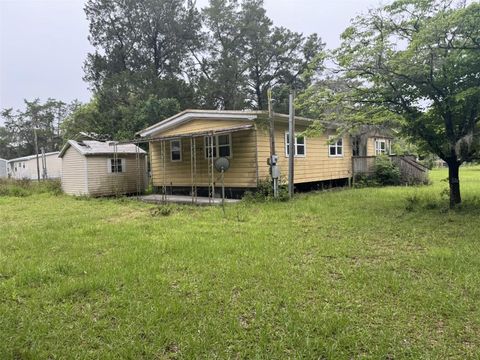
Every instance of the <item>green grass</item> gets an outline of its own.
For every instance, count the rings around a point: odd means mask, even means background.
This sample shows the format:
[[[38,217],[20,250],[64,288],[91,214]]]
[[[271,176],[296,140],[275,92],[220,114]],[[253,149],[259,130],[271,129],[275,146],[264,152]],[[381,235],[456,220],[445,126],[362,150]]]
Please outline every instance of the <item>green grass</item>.
[[[433,171],[433,186],[414,188],[398,187],[349,190],[303,195],[289,203],[244,203],[228,207],[225,218],[219,208],[174,207],[170,211],[158,211],[152,206],[131,201],[78,199],[41,194],[24,197],[0,197],[0,359],[123,358],[242,358],[411,359],[480,358],[480,167],[462,168],[462,187],[465,205],[455,211],[447,210],[448,202],[442,193],[446,187],[444,170]]]

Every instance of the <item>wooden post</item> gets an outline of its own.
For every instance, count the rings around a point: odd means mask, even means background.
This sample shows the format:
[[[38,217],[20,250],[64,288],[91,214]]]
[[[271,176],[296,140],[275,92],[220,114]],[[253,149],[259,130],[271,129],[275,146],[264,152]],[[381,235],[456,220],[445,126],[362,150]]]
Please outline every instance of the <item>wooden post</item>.
[[[289,164],[288,183],[289,197],[293,199],[294,191],[294,171],[295,149],[295,120],[294,97],[294,91],[292,90],[289,97]]]
[[[354,187],[355,185],[355,160],[353,156],[352,157],[352,174],[350,187]]]

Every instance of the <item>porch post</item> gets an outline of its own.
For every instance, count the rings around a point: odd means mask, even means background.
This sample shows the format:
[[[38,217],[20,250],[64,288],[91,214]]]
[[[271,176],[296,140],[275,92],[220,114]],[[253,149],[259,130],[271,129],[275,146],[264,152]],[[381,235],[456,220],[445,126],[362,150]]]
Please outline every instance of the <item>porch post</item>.
[[[294,191],[294,171],[295,149],[295,120],[294,97],[294,91],[292,90],[289,97],[289,103],[290,101],[289,108],[289,164],[288,183],[289,197],[293,199]]]

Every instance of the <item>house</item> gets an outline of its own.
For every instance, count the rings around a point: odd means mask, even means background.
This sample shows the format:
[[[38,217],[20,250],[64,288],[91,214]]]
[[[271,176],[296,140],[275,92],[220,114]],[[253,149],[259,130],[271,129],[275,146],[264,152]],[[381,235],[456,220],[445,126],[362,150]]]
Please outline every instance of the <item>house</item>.
[[[9,177],[15,179],[21,179],[38,180],[39,174],[41,179],[61,179],[61,160],[58,158],[59,152],[50,152],[48,153],[38,155],[38,167],[37,164],[37,155],[22,157],[9,160],[7,166],[7,172]]]
[[[143,193],[148,183],[147,176],[146,152],[133,144],[121,144],[114,142],[86,141],[79,141],[69,140],[59,154],[62,166],[62,189],[66,194],[75,195],[102,196]]]
[[[0,158],[0,178],[6,178],[7,176],[7,160],[3,159]]]
[[[270,145],[268,113],[260,111],[221,111],[187,110],[139,132],[139,136],[149,143],[153,186],[174,192],[194,192],[198,190],[213,189],[220,184],[220,173],[214,170],[213,161],[222,156],[230,160],[230,168],[224,175],[225,186],[231,191],[257,188],[260,182],[268,179],[270,168],[267,162],[270,156]],[[296,138],[291,142],[295,145],[294,177],[296,186],[306,185],[333,180],[347,180],[352,177],[353,144],[359,153],[371,155],[390,151],[391,138],[371,133],[356,137],[356,143],[350,135],[337,136],[337,127],[333,124],[328,125],[322,134],[307,136],[301,135],[312,123],[311,119],[296,117]],[[288,115],[274,114],[276,151],[282,179],[288,176],[289,137],[288,132]]]

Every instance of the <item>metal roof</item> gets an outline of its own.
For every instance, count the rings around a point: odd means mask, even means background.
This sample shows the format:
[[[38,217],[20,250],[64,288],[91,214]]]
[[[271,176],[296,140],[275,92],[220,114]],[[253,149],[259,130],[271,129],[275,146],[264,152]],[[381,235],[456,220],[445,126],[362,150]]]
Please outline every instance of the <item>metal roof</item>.
[[[30,156],[21,157],[8,160],[8,162],[27,161],[36,158],[37,155],[30,155]],[[58,152],[53,152],[45,153],[45,156],[57,156],[61,153],[57,151]],[[44,156],[40,153],[38,155],[40,157]]]
[[[254,121],[260,116],[268,116],[268,111],[233,111],[211,110],[186,110],[169,118],[159,122],[137,133],[141,137],[149,137],[161,132],[175,127],[192,120],[204,119],[213,121],[218,120],[242,120],[248,122]],[[274,113],[274,118],[281,120],[288,121],[288,115],[278,113]],[[310,123],[314,121],[314,119],[312,119],[296,116],[296,121]]]
[[[81,141],[69,140],[65,145],[61,151],[58,157],[63,157],[67,149],[71,146],[75,148],[81,154],[85,156],[94,155],[109,155],[114,153],[121,154],[146,154],[146,152],[134,144],[120,144],[120,143],[111,141],[107,142],[95,141],[91,140]]]
[[[222,135],[231,133],[235,132],[251,130],[256,127],[252,124],[246,124],[244,125],[240,125],[223,128],[208,130],[202,130],[194,132],[163,136],[150,137],[133,140],[133,142],[138,143],[144,143],[152,141],[162,141],[178,139],[185,138],[193,138],[207,136],[218,135]]]

